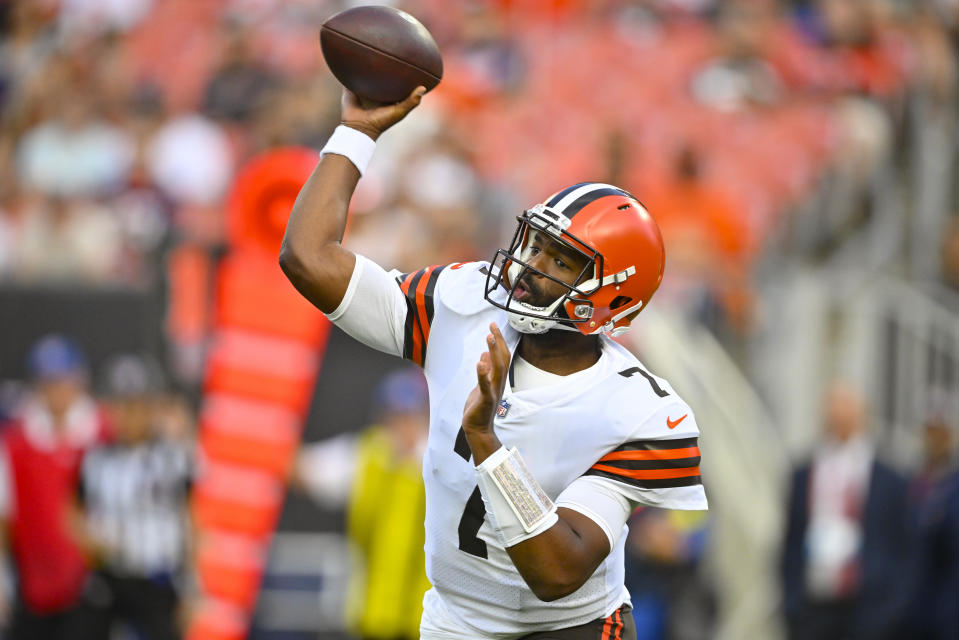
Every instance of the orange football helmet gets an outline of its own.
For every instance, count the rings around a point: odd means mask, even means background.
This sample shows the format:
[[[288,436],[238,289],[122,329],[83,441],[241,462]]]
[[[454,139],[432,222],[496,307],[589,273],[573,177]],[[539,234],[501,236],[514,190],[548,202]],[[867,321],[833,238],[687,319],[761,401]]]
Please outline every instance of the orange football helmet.
[[[485,297],[493,305],[508,311],[510,325],[523,333],[542,333],[553,328],[578,331],[588,336],[602,332],[615,336],[626,333],[634,314],[644,308],[661,283],[665,264],[665,249],[659,228],[649,213],[635,197],[620,188],[603,183],[587,182],[568,187],[517,216],[518,225],[508,249],[499,249],[493,259],[487,278]],[[573,285],[567,284],[531,266],[525,259],[530,228],[546,234],[586,260],[586,265]],[[545,308],[514,299],[514,286],[529,271],[565,286],[567,292]],[[510,292],[505,301],[495,299],[494,293],[501,286]]]

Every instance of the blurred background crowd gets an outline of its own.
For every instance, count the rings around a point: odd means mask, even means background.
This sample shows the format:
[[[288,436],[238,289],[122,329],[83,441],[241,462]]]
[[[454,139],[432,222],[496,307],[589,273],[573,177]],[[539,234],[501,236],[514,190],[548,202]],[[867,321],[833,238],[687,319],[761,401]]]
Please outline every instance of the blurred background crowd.
[[[667,269],[662,287],[625,342],[690,401],[703,428],[704,474],[712,508],[708,516],[642,510],[632,519],[628,576],[641,638],[959,638],[959,486],[954,457],[959,425],[959,194],[956,190],[959,1],[943,0],[409,0],[395,3],[426,24],[444,53],[445,79],[408,120],[384,137],[353,202],[346,245],[388,267],[408,271],[427,265],[488,258],[509,238],[518,212],[570,183],[597,179],[626,187],[647,205],[666,237]],[[311,443],[273,471],[295,487],[255,548],[244,535],[219,534],[225,520],[194,522],[189,488],[204,475],[206,417],[228,406],[211,392],[211,353],[221,365],[234,344],[263,359],[286,357],[262,337],[221,331],[224,266],[236,270],[234,179],[261,154],[282,147],[320,148],[338,122],[340,91],[318,52],[317,25],[352,2],[328,0],[0,0],[0,416],[6,420],[0,489],[7,555],[3,637],[110,637],[168,638],[187,628],[191,637],[413,637],[418,610],[407,599],[422,590],[417,463],[426,420],[417,376],[331,332],[293,434]],[[226,494],[264,486],[257,475],[210,464]],[[231,592],[240,557],[255,557],[254,599]],[[229,559],[196,569],[203,537]],[[230,404],[239,422],[276,414]],[[45,509],[17,508],[36,490]],[[215,566],[236,570],[211,588]],[[201,629],[187,621],[197,609],[208,624]]]

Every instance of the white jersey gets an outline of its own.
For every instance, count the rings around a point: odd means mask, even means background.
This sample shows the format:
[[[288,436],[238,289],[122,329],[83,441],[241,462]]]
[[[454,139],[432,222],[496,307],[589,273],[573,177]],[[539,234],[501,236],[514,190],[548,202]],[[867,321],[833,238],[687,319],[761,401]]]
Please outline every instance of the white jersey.
[[[428,268],[412,274],[387,273],[360,255],[345,299],[329,317],[346,332],[375,348],[408,358],[424,367],[430,394],[430,429],[423,469],[426,491],[426,553],[428,578],[452,617],[488,636],[511,638],[537,631],[570,627],[605,617],[630,598],[623,584],[625,521],[631,507],[640,504],[679,509],[705,509],[707,504],[699,472],[698,428],[692,412],[666,381],[654,376],[625,348],[603,336],[601,357],[595,365],[551,385],[514,391],[509,379],[493,427],[504,446],[517,448],[537,481],[559,507],[572,508],[596,520],[609,536],[612,550],[585,584],[572,594],[552,602],[541,601],[531,592],[488,523],[468,443],[460,426],[466,398],[476,384],[475,366],[486,345],[490,322],[497,322],[512,352],[522,336],[508,325],[506,314],[483,299],[488,264],[470,263]],[[592,491],[616,495],[627,507],[617,522],[597,516],[588,503]],[[576,482],[575,498],[564,502],[564,491]]]

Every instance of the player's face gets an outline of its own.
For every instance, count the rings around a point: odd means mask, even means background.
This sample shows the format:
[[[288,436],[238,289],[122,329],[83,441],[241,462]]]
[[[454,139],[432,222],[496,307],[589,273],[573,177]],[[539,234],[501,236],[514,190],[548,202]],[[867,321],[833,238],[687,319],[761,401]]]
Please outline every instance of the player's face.
[[[587,261],[585,257],[573,251],[547,234],[530,228],[527,247],[524,253],[525,260],[532,267],[566,284],[573,285],[579,280]],[[527,272],[519,278],[514,289],[514,299],[534,306],[545,307],[561,296],[567,293],[567,289],[560,284],[531,271]]]

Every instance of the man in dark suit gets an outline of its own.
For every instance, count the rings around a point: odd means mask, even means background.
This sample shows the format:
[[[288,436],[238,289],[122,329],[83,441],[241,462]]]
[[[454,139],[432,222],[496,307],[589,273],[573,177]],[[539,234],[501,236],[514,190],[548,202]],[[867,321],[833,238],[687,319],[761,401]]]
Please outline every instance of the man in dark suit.
[[[827,393],[825,434],[809,462],[796,469],[792,478],[782,562],[784,606],[790,640],[891,640],[904,637],[902,628],[908,610],[911,572],[907,481],[876,458],[874,446],[867,431],[866,412],[862,396],[847,385],[836,382]]]
[[[953,452],[954,429],[946,417],[952,414],[944,406],[942,411],[934,414],[926,421],[923,431],[923,462],[911,485],[911,498],[916,516],[917,530],[916,556],[917,578],[909,630],[912,640],[953,640],[959,637],[959,473]]]

